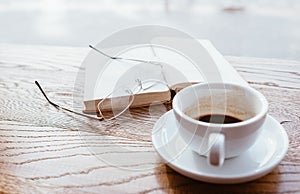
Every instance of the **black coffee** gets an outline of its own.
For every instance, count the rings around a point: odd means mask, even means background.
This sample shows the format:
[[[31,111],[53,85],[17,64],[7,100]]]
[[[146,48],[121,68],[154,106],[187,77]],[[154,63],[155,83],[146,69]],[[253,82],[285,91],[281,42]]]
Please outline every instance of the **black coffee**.
[[[243,120],[233,117],[233,116],[218,114],[209,114],[207,115],[202,115],[197,119],[200,121],[211,123],[224,124],[222,123],[227,124],[240,122]]]

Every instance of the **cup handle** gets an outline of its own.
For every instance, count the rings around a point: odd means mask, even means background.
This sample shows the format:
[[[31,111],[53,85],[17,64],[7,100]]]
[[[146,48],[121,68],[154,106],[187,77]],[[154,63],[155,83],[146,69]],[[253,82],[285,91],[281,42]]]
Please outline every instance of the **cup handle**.
[[[208,144],[210,148],[208,156],[208,163],[213,166],[222,166],[224,162],[225,154],[225,135],[222,133],[212,133],[209,135]]]

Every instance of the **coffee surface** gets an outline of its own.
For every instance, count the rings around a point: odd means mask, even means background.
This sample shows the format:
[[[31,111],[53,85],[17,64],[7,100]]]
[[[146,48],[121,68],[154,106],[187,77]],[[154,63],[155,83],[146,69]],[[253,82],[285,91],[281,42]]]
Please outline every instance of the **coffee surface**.
[[[211,123],[223,124],[227,124],[241,122],[242,120],[238,118],[232,116],[219,114],[210,114],[206,115],[202,115],[197,118],[199,121]]]

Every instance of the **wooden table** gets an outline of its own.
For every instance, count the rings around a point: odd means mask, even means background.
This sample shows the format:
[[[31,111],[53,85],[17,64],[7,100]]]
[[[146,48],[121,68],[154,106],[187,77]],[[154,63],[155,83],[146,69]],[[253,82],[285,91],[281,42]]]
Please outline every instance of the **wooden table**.
[[[266,96],[270,104],[269,114],[276,118],[285,128],[289,136],[289,150],[282,163],[268,175],[258,180],[244,184],[232,185],[215,185],[192,180],[177,173],[164,164],[155,151],[151,142],[151,128],[162,112],[150,116],[146,114],[136,114],[135,121],[118,125],[103,125],[97,121],[93,121],[85,118],[73,118],[72,114],[55,108],[47,103],[35,85],[34,80],[39,80],[51,98],[62,105],[72,107],[72,97],[74,83],[79,66],[90,49],[86,48],[14,45],[1,43],[0,48],[0,141],[0,192],[11,193],[42,193],[46,192],[67,193],[132,193],[191,192],[214,193],[300,193],[300,65],[299,61],[237,57],[226,57],[229,61],[250,84]],[[96,152],[92,154],[91,149]]]

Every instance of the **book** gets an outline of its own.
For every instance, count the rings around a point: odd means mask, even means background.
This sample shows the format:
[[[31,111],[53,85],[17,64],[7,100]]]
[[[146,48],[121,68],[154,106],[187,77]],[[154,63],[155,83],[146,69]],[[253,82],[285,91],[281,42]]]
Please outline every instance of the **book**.
[[[160,61],[165,64],[163,74],[160,66],[124,61],[110,59],[109,63],[100,65],[95,63],[89,63],[86,67],[84,102],[84,113],[97,114],[99,101],[101,104],[101,111],[111,111],[113,104],[113,109],[124,108],[123,104],[130,103],[130,108],[140,107],[164,103],[170,103],[174,95],[183,88],[196,83],[203,83],[208,80],[204,79],[208,76],[213,77],[216,72],[210,71],[206,71],[204,75],[192,64],[188,60],[181,56],[169,50],[164,49],[160,47],[156,48],[153,56],[153,48],[147,47],[136,47],[117,56],[127,58],[134,58],[146,60],[153,60],[154,57],[158,58],[154,61]],[[203,61],[202,68],[210,66],[216,67],[219,74],[218,80],[228,83],[234,83],[248,86],[247,83],[216,49],[209,40],[199,40],[203,50],[200,50],[201,61]],[[137,84],[137,80],[150,80],[161,80],[161,83],[137,92],[134,91]],[[101,54],[91,51],[88,57],[94,59],[90,61],[103,60]],[[128,94],[115,92],[119,90],[127,91],[127,87],[132,92]],[[166,80],[169,85],[160,84]],[[124,103],[118,107],[118,102]],[[210,81],[214,81],[212,78]]]

